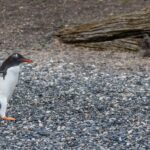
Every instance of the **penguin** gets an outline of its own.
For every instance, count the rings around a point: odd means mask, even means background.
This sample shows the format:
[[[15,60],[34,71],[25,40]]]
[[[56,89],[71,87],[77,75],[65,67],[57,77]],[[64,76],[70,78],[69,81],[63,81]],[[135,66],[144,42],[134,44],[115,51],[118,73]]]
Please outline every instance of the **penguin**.
[[[19,74],[20,70],[20,66],[23,62],[32,63],[32,60],[26,58],[20,54],[18,53],[14,53],[8,57],[2,64],[0,67],[0,119],[5,120],[15,121],[17,119],[12,117],[8,117],[7,118],[6,113],[8,102],[10,99],[13,93],[18,82]]]
[[[143,37],[143,38],[140,45],[140,50],[139,48],[140,53],[142,56],[143,57],[150,57],[150,38],[148,34],[144,34]]]

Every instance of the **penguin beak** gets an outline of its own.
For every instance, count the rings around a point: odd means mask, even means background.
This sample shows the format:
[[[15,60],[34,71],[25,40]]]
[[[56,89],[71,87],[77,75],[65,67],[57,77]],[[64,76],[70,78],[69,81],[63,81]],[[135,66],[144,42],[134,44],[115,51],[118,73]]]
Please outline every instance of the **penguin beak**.
[[[20,61],[23,62],[32,63],[33,61],[29,59],[23,58],[21,58]]]

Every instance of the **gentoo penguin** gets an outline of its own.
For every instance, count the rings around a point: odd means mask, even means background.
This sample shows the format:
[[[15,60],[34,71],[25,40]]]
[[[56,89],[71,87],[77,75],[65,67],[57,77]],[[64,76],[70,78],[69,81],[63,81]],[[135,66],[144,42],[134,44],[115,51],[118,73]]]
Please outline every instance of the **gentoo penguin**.
[[[150,57],[150,38],[148,34],[144,34],[143,39],[140,45],[140,54],[144,57]]]
[[[19,74],[20,68],[20,64],[24,62],[32,63],[32,60],[24,58],[21,54],[17,53],[13,53],[15,54],[10,55],[2,64],[0,68],[0,119],[7,120],[17,120],[14,118],[10,117],[6,117],[6,112],[8,101],[11,97],[13,93],[15,88],[18,81]]]

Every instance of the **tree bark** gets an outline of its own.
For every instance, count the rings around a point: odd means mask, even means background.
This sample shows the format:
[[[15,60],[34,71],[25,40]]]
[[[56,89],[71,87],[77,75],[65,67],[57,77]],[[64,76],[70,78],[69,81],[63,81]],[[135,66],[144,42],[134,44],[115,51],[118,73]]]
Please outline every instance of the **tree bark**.
[[[150,7],[147,7],[149,8],[140,11],[126,14],[123,15],[113,16],[103,20],[101,20],[98,22],[83,24],[75,26],[73,26],[65,27],[56,32],[55,36],[65,43],[76,44],[74,45],[80,46],[96,48],[103,49],[110,49],[110,48],[127,50],[138,50],[138,44],[144,33],[150,34]]]

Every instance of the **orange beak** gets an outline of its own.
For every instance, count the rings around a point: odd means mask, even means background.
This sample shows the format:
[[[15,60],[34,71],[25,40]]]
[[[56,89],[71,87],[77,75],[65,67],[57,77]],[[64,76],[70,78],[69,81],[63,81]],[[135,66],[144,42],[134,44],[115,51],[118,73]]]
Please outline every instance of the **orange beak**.
[[[23,58],[19,60],[22,62],[32,63],[33,61],[29,59]]]

